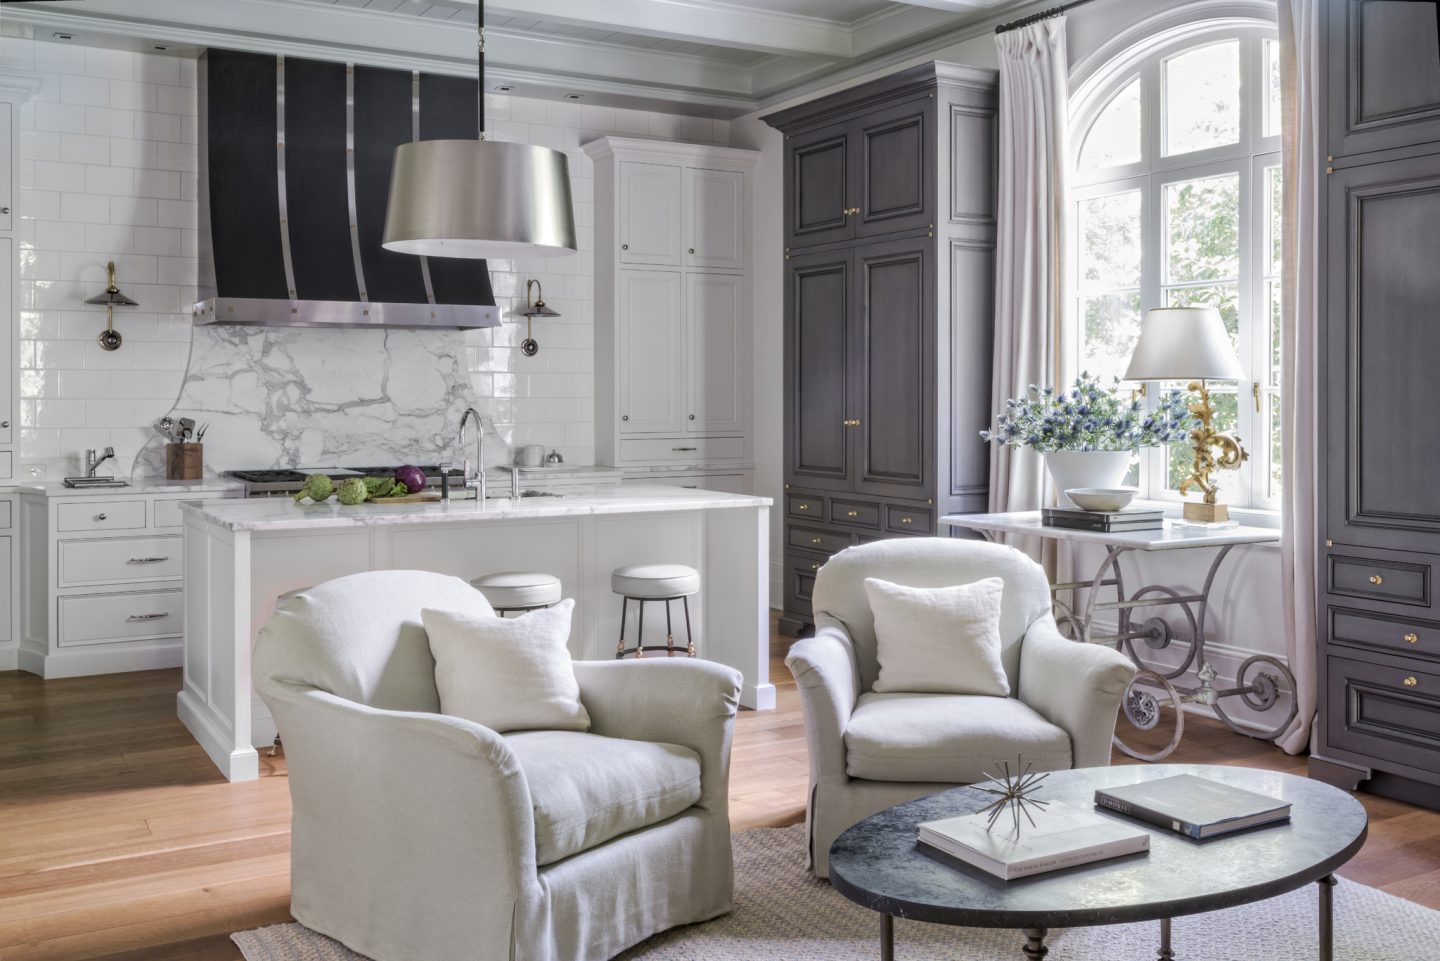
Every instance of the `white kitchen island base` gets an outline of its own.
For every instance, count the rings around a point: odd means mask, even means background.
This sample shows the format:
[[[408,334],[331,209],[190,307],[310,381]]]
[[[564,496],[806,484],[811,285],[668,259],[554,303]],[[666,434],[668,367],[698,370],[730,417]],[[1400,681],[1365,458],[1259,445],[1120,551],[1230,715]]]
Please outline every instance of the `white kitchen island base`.
[[[628,486],[592,495],[545,498],[392,505],[296,505],[288,498],[199,503],[185,505],[185,627],[183,686],[177,697],[179,717],[230,781],[258,777],[258,746],[270,745],[277,731],[263,703],[253,693],[249,663],[254,639],[284,593],[352,573],[391,569],[429,570],[467,578],[508,569],[542,571],[559,576],[566,596],[577,600],[569,647],[577,659],[613,658],[620,629],[621,604],[610,588],[610,573],[621,565],[662,562],[687,564],[701,572],[701,588],[691,607],[697,656],[735,667],[743,676],[741,705],[755,709],[774,708],[774,689],[769,681],[768,498],[661,487]],[[664,620],[651,617],[647,630],[657,632]]]

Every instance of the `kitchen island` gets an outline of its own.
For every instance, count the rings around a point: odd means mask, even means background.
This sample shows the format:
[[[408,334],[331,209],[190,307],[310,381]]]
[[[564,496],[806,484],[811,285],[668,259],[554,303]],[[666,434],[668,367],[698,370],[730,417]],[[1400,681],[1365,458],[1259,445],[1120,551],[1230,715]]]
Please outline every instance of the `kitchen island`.
[[[742,705],[759,710],[774,707],[774,687],[769,683],[768,498],[656,486],[629,485],[580,494],[384,505],[295,504],[289,497],[185,503],[184,507],[185,615],[183,685],[177,699],[179,717],[230,781],[258,777],[258,747],[272,743],[276,731],[267,709],[252,691],[250,663],[252,643],[282,594],[348,574],[385,569],[431,570],[469,579],[499,570],[546,571],[561,578],[565,596],[576,599],[569,649],[577,659],[613,658],[620,627],[621,604],[610,588],[610,572],[626,563],[684,563],[700,571],[701,590],[691,603],[697,655],[735,668],[743,674]]]

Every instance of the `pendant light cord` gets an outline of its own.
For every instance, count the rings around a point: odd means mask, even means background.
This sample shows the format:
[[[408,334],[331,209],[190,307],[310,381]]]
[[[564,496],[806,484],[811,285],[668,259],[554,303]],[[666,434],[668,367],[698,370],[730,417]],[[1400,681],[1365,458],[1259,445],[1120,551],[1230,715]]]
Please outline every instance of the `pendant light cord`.
[[[478,66],[477,89],[477,109],[478,139],[484,141],[486,129],[485,102],[486,98],[485,82],[485,56],[486,48],[485,9],[484,0],[479,0],[478,6],[477,37],[477,60]]]

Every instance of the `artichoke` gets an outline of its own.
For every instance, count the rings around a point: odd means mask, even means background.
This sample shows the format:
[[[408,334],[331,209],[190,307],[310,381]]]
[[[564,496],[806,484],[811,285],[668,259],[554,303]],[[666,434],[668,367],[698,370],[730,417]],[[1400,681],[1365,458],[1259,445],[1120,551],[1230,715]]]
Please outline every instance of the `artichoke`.
[[[334,484],[330,477],[322,474],[308,475],[301,490],[293,496],[296,502],[308,497],[315,503],[320,503],[329,498],[334,491]]]
[[[337,499],[342,505],[351,506],[362,504],[368,497],[367,486],[361,478],[351,478],[344,479],[337,490]]]

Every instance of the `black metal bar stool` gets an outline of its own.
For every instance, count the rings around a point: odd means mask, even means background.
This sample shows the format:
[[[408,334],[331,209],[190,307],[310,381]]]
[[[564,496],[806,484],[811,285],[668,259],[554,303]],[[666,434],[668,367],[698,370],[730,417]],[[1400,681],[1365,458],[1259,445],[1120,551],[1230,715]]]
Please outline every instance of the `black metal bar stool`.
[[[620,635],[615,656],[620,659],[632,654],[637,658],[643,658],[646,652],[665,652],[669,657],[675,655],[670,602],[677,599],[682,600],[686,633],[685,655],[691,657],[696,656],[687,598],[699,592],[700,580],[698,570],[679,564],[640,564],[619,567],[612,574],[612,591],[622,597],[622,615]],[[662,601],[665,605],[667,628],[666,644],[662,645],[645,645],[643,633],[644,604],[653,601]],[[636,647],[626,648],[625,631],[629,601],[639,602]]]

